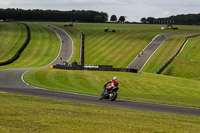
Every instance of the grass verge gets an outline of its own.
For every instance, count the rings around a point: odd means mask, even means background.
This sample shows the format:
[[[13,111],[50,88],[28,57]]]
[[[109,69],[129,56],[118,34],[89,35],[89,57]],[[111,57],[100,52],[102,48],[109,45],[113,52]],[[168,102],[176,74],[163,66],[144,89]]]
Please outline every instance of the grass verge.
[[[185,133],[189,132],[198,133],[200,129],[200,117],[189,116],[175,115],[160,113],[147,112],[124,109],[120,109],[86,104],[74,103],[41,98],[25,96],[2,93],[0,91],[0,108],[1,106],[0,115],[0,124],[1,132],[6,133],[11,132],[20,133],[27,132],[31,133],[56,132],[180,132]]]
[[[37,70],[33,70],[29,72],[24,75],[24,80],[30,84],[34,86],[55,90],[71,92],[78,93],[94,95],[98,95],[101,93],[103,85],[109,80],[116,76],[118,77],[120,85],[119,88],[119,98],[132,100],[139,101],[149,102],[166,104],[179,105],[192,107],[196,107],[200,108],[200,82],[198,81],[186,79],[167,76],[144,73],[137,74],[133,73],[114,72],[88,71],[70,71],[66,70],[46,69],[41,69]]]

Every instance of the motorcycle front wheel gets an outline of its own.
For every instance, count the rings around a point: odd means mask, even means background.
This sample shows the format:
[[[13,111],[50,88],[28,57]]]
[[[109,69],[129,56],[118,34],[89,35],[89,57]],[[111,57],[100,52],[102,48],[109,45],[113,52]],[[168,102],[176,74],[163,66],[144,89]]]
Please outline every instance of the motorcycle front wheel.
[[[104,92],[102,92],[100,96],[99,100],[103,100],[105,96],[104,97]]]

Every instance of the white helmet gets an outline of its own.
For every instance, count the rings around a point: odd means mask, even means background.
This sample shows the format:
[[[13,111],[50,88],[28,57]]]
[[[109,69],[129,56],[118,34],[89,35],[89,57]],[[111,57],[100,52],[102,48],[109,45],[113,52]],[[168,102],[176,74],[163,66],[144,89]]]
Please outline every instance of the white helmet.
[[[113,77],[113,80],[117,80],[117,77]]]

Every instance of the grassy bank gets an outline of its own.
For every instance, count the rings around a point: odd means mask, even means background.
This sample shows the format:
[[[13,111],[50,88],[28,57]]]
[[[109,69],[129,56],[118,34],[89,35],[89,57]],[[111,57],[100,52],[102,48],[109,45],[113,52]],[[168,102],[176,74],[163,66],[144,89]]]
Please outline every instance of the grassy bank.
[[[180,132],[185,133],[189,132],[198,133],[200,129],[200,118],[191,116],[174,115],[159,113],[146,112],[130,110],[126,109],[119,109],[86,104],[73,103],[69,102],[59,101],[34,97],[16,95],[10,94],[0,93],[0,104],[1,108],[0,113],[0,126],[1,130],[0,132],[5,133],[11,132],[20,133],[27,132],[31,133],[56,132]]]
[[[30,27],[31,35],[31,39],[28,45],[24,51],[23,51],[18,60],[11,64],[5,66],[1,66],[0,69],[15,68],[35,67],[41,67],[47,65],[56,58],[59,52],[60,46],[60,41],[57,35],[51,30],[47,28],[37,24],[29,23],[28,26]]]
[[[173,76],[186,78],[191,79],[200,80],[200,58],[199,60],[200,54],[200,37],[190,38],[189,40],[185,46],[183,50],[180,54],[167,68],[162,74],[169,75]]]
[[[26,40],[27,36],[27,32],[26,28],[23,24],[17,23],[7,23],[1,22],[0,25],[0,54],[0,62],[2,62],[6,61],[10,59],[14,56],[24,43]]]
[[[69,71],[65,70],[45,69],[40,69],[38,70],[34,70],[29,72],[24,75],[24,80],[30,84],[38,87],[56,90],[86,94],[95,95],[99,95],[102,90],[103,85],[109,80],[113,78],[111,77],[118,76],[120,85],[119,88],[119,98],[132,100],[167,104],[187,106],[196,107],[200,107],[200,82],[193,80],[172,77],[145,73],[137,74],[132,73],[112,72],[83,71]]]

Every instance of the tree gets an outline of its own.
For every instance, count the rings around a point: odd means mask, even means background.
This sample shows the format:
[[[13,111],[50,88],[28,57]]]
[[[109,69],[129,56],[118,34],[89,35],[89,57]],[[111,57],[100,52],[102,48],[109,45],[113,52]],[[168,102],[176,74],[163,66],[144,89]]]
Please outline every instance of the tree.
[[[154,17],[148,17],[147,19],[147,23],[148,23],[152,24],[155,19]]]
[[[116,15],[112,15],[110,21],[114,21],[113,22],[117,21],[117,19]]]
[[[146,18],[144,17],[143,18],[142,17],[140,21],[142,21],[140,22],[146,24],[147,22]]]
[[[125,17],[124,16],[120,16],[119,21],[120,23],[124,23],[125,19]]]
[[[104,18],[102,16],[98,15],[97,14],[94,18],[94,22],[96,22],[100,23],[104,22]]]
[[[106,22],[108,19],[108,14],[104,12],[99,12],[90,10],[84,11],[86,10],[77,10],[67,11],[49,10],[44,10],[36,9],[30,10],[32,9],[27,10],[10,8],[7,9],[0,9],[0,21],[1,19],[6,20],[18,20],[41,21],[68,21],[72,22],[76,21],[83,22]]]

